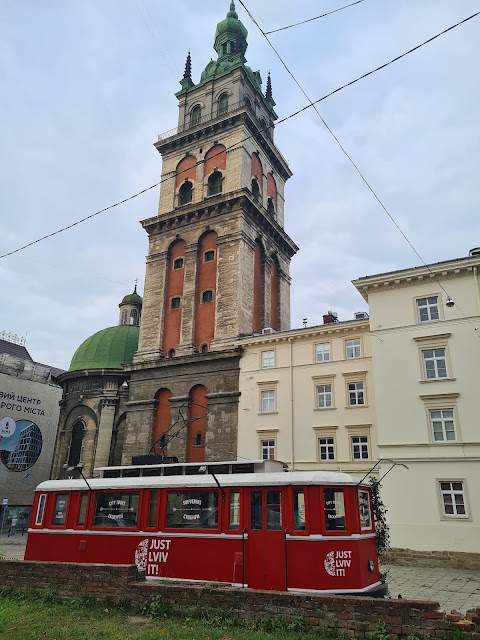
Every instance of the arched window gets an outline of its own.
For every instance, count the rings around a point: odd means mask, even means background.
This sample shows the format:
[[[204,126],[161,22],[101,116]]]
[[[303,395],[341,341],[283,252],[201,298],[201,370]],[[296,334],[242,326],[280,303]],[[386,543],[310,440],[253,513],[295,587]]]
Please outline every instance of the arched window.
[[[204,354],[208,353],[208,345],[205,343],[201,345],[201,353]]]
[[[128,311],[127,309],[123,309],[121,313],[121,325],[126,325],[128,321]]]
[[[252,194],[255,198],[259,198],[261,194],[257,178],[255,176],[252,180],[251,187]]]
[[[227,113],[228,109],[228,94],[224,93],[219,97],[218,102],[218,115],[221,115]]]
[[[187,180],[187,181],[183,183],[179,190],[179,205],[183,205],[192,202],[192,196],[193,186],[191,182]]]
[[[180,258],[176,258],[173,262],[173,269],[176,270],[183,269],[184,264],[184,260],[183,257],[178,257]]]
[[[271,197],[269,197],[267,201],[267,211],[272,215],[276,214],[275,213],[275,209],[273,201]]]
[[[163,433],[160,437],[159,442],[159,446],[162,448],[164,448],[166,444],[166,435],[164,434]]]
[[[252,110],[252,104],[250,98],[247,96],[245,96],[244,101],[246,106],[251,110]]]
[[[199,105],[195,105],[191,111],[190,118],[190,123],[192,126],[199,123],[201,119],[201,106]]]
[[[138,325],[138,310],[136,309],[131,309],[130,314],[130,325]]]
[[[85,424],[81,419],[75,422],[72,428],[70,446],[69,454],[67,462],[68,466],[76,466],[79,464],[81,457],[82,446],[85,428]]]
[[[168,357],[171,358],[175,356],[175,348],[174,350],[173,348],[168,351]]]
[[[170,308],[173,309],[179,309],[181,305],[181,298],[177,296],[173,297],[172,296],[170,303]]]
[[[198,433],[196,433],[194,439],[194,446],[197,447],[201,447],[202,445],[202,433],[200,432]]]
[[[214,171],[210,176],[208,180],[208,195],[214,195],[218,194],[222,192],[222,174],[218,171]]]

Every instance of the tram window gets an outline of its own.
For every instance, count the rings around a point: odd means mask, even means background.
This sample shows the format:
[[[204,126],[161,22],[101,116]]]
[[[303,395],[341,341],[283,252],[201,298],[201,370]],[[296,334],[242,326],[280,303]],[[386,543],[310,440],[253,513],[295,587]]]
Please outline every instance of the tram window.
[[[46,494],[41,494],[39,498],[35,522],[36,526],[42,524],[45,506],[46,500]]]
[[[166,528],[187,528],[218,529],[218,491],[169,491],[167,497],[167,505]]]
[[[370,506],[369,491],[359,490],[358,495],[360,518],[361,529],[372,529],[372,523]]]
[[[85,525],[86,511],[87,510],[88,494],[86,493],[82,493],[81,495],[78,515],[77,522],[77,526],[81,526]]]
[[[282,525],[281,510],[281,495],[280,491],[267,491],[267,530],[280,530]]]
[[[326,530],[345,530],[346,528],[345,510],[344,499],[344,495],[342,490],[324,489],[324,501],[325,523]]]
[[[229,498],[230,502],[229,511],[229,529],[239,529],[240,525],[240,495],[239,491],[230,491]]]
[[[250,507],[251,519],[251,529],[262,529],[262,492],[251,492],[251,503]]]
[[[293,496],[294,522],[294,530],[305,530],[305,504],[304,489],[295,489]]]
[[[99,527],[113,527],[132,528],[137,526],[137,521],[139,498],[139,493],[98,492],[96,496],[96,501],[94,522],[94,526]]]
[[[151,491],[149,494],[148,515],[147,526],[151,528],[155,527],[156,523],[156,518],[158,502],[158,491]]]
[[[52,525],[61,526],[65,524],[66,515],[68,499],[68,494],[57,494],[55,500],[55,504],[53,516],[52,521]]]

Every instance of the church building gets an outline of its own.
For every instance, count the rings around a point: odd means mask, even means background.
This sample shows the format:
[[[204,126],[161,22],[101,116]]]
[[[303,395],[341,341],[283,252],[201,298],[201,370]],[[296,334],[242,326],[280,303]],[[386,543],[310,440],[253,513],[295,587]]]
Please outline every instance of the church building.
[[[208,63],[196,84],[192,78],[192,60],[189,52],[180,91],[176,94],[179,106],[178,127],[159,136],[155,145],[163,160],[158,214],[141,222],[149,241],[139,346],[131,364],[126,367],[130,375],[122,463],[130,464],[132,456],[154,452],[190,462],[236,459],[239,387],[239,361],[242,349],[235,344],[241,336],[290,328],[290,261],[298,248],[284,230],[284,185],[292,173],[274,142],[275,107],[270,76],[264,93],[260,73],[246,66],[247,30],[238,18],[233,1],[225,19],[217,25],[214,43],[217,58]]]

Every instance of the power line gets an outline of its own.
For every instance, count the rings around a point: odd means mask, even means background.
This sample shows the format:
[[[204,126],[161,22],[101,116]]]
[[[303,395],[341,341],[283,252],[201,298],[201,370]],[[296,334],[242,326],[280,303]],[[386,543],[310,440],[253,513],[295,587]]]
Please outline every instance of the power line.
[[[360,3],[365,0],[357,0],[354,2],[349,4],[332,11],[328,12],[312,18],[280,28],[265,32],[264,35],[266,35],[274,33],[285,30],[314,21],[321,18],[331,15],[344,9],[351,7]]]
[[[144,0],[141,0],[143,6],[150,19],[154,30],[152,30],[141,10],[137,0],[133,0],[142,19],[146,27],[160,51],[162,57],[169,70],[172,77],[175,80],[174,72],[177,73],[174,62],[166,45],[153,17],[148,8]],[[167,60],[157,38],[156,33],[162,44],[170,59],[171,60]]]
[[[239,0],[240,3],[259,30],[265,38],[285,69],[292,78],[310,104],[304,108],[312,107],[328,131],[334,139],[343,153],[352,165],[364,183],[372,194],[400,233],[414,252],[420,261],[434,278],[437,283],[447,296],[450,297],[448,293],[414,246],[368,181],[356,163],[317,109],[316,105],[327,97],[324,97],[319,100],[313,102],[282,58],[254,17],[244,4],[243,0]],[[439,33],[401,55],[352,81],[343,86],[342,89],[351,85],[402,58],[444,34],[477,16],[480,15],[480,12],[478,12]],[[460,312],[470,323],[477,333],[477,337],[480,337],[478,330],[457,305]],[[327,95],[331,96],[338,91],[336,90]]]
[[[281,119],[277,121],[276,125],[267,125],[254,133],[227,147],[226,151],[230,150],[242,144],[258,134],[266,131],[285,122],[290,119],[311,108],[335,94],[356,83],[362,79],[390,65],[423,46],[480,14],[480,12],[478,12],[454,25],[388,62],[339,87],[313,102],[307,97],[309,104]],[[93,213],[73,223],[37,239],[3,255],[0,255],[0,259],[7,257],[25,249],[44,240],[59,234],[103,213],[137,197],[150,190],[157,187],[168,180],[176,178],[176,176],[189,170],[185,169],[178,174],[172,176],[168,176],[152,185],[122,200]],[[240,2],[248,14],[262,32],[263,32],[241,0]],[[204,164],[205,160],[200,160],[196,162],[195,167]],[[348,154],[344,151],[361,176],[362,175]],[[341,147],[340,143],[331,130],[327,127],[337,141]],[[209,157],[212,158],[224,152],[223,151]],[[280,57],[271,43],[269,42],[276,54]],[[381,202],[373,191],[369,185],[370,189],[377,199]],[[289,70],[288,72],[295,79]],[[361,178],[366,182],[365,178]]]

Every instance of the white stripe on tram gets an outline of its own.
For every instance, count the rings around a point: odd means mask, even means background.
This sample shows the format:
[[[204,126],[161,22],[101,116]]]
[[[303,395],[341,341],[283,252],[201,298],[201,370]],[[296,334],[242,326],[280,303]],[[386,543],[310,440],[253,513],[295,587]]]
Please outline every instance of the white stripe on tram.
[[[200,533],[149,531],[99,530],[85,529],[63,529],[65,530],[43,528],[41,529],[36,528],[27,530],[30,535],[35,533],[68,535],[122,536],[150,537],[191,538],[240,539],[248,539],[249,533],[241,534],[217,533],[213,534],[205,533]],[[343,541],[367,539],[376,537],[375,533],[367,534],[353,534],[349,536],[339,536],[315,534],[309,535],[298,535],[286,534],[287,540],[309,541]]]

